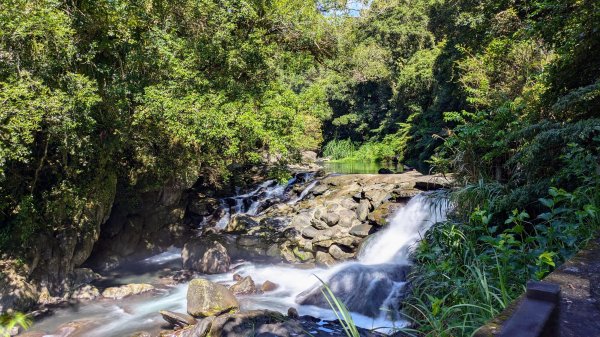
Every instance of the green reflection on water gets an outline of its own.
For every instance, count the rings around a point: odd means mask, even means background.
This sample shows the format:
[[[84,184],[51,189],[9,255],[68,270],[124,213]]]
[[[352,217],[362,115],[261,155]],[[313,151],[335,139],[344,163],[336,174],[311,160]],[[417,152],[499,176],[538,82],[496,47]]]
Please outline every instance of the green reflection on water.
[[[402,165],[391,162],[384,162],[362,161],[326,161],[322,163],[322,164],[326,171],[334,173],[345,174],[377,174],[380,169],[385,168],[389,169],[395,173],[399,173],[402,172]]]

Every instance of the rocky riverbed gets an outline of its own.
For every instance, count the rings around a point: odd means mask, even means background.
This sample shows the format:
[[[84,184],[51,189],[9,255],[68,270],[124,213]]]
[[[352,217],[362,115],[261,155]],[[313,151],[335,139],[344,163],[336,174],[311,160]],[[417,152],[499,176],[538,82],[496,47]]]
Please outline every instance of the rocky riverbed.
[[[211,336],[235,336],[247,333],[250,326],[256,327],[256,335],[297,336],[308,331],[312,335],[343,335],[340,324],[326,320],[335,318],[324,301],[314,274],[328,281],[338,296],[344,300],[365,328],[373,327],[381,322],[391,322],[379,312],[381,307],[400,298],[408,269],[407,250],[427,227],[423,222],[430,219],[426,201],[409,201],[414,196],[424,191],[438,189],[448,185],[449,181],[443,177],[422,175],[414,171],[401,174],[375,175],[326,175],[308,172],[298,174],[287,184],[279,185],[273,181],[268,181],[245,193],[219,199],[205,196],[191,199],[185,210],[189,235],[182,240],[182,249],[175,248],[151,258],[123,264],[112,272],[105,268],[101,276],[88,269],[81,269],[80,285],[62,298],[49,300],[48,305],[62,303],[66,308],[56,310],[57,314],[39,322],[27,336],[41,336],[51,333],[56,336],[152,336],[161,334],[165,336],[202,336],[209,332]],[[190,304],[226,300],[230,304],[218,303],[219,310],[201,313],[190,309]],[[383,233],[399,226],[410,228],[391,244],[385,242]],[[191,290],[197,282],[214,285],[211,291],[198,293]],[[149,262],[161,268],[150,273],[145,270]],[[373,242],[377,242],[381,253],[373,254]],[[114,320],[94,319],[103,315],[114,316]],[[357,289],[366,289],[360,296],[353,295]],[[362,335],[375,335],[363,328]],[[190,290],[198,295],[190,297]]]

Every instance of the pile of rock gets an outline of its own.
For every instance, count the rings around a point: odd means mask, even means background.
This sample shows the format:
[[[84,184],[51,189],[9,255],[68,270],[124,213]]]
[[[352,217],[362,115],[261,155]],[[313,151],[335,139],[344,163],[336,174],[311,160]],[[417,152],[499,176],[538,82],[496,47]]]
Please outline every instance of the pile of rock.
[[[261,216],[251,217],[244,215],[233,217],[226,230],[238,234],[236,249],[243,249],[267,256],[277,256],[288,262],[297,263],[315,262],[327,266],[355,257],[361,244],[366,237],[376,232],[386,225],[388,217],[399,208],[404,206],[409,198],[425,190],[441,188],[450,182],[440,177],[423,175],[415,171],[401,174],[379,175],[351,175],[329,176],[319,180],[302,201],[294,204],[279,204],[269,208]]]
[[[229,289],[223,285],[211,282],[204,279],[195,279],[190,282],[187,295],[187,314],[164,311],[159,312],[163,318],[173,329],[161,332],[160,337],[202,337],[209,336],[213,337],[274,336],[286,337],[297,336],[313,336],[317,337],[334,336],[345,336],[342,327],[338,324],[331,322],[322,322],[318,319],[307,316],[299,316],[295,308],[290,308],[287,316],[278,312],[267,310],[240,311],[240,305],[233,292],[240,289],[258,291],[252,279],[248,276],[244,277],[236,276],[238,282]],[[360,328],[360,336],[381,336],[380,334],[369,332]],[[145,336],[142,331],[135,336]],[[267,282],[261,287],[265,289]]]

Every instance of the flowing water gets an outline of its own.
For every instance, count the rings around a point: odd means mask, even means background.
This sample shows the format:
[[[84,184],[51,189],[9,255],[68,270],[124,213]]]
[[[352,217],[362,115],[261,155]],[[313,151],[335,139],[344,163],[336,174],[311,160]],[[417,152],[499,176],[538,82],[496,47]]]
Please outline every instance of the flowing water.
[[[369,238],[360,251],[356,261],[342,263],[331,268],[300,269],[285,265],[264,265],[243,261],[224,274],[202,276],[212,281],[232,285],[233,274],[250,275],[258,285],[268,280],[279,285],[277,290],[263,294],[238,297],[242,309],[268,309],[286,312],[289,307],[295,307],[301,315],[309,315],[327,320],[335,319],[333,311],[312,305],[301,305],[297,303],[305,295],[319,287],[317,277],[328,282],[335,289],[351,289],[348,300],[369,300],[369,291],[376,289],[381,303],[374,303],[377,314],[369,316],[354,311],[353,316],[357,325],[366,328],[403,326],[404,322],[389,317],[387,307],[396,302],[404,285],[403,280],[394,279],[393,274],[388,272],[409,264],[410,250],[434,222],[444,220],[447,203],[422,194],[413,198],[392,216],[389,226]],[[53,333],[64,323],[78,321],[86,325],[81,336],[96,337],[123,337],[141,330],[156,334],[164,323],[157,311],[162,310],[185,312],[187,284],[167,286],[159,282],[159,276],[169,270],[181,268],[180,249],[171,248],[160,254],[140,261],[133,272],[117,273],[115,281],[120,284],[145,282],[155,284],[158,290],[154,292],[125,298],[119,301],[100,299],[56,310],[54,314],[36,323],[32,330]],[[271,198],[285,199],[284,194],[288,187],[278,185],[273,182],[265,182],[251,192],[237,196],[226,202],[231,206],[227,218],[233,213],[257,214],[261,203]],[[309,184],[297,198],[286,202],[295,202],[302,199],[315,184]],[[353,304],[347,303],[352,310]]]

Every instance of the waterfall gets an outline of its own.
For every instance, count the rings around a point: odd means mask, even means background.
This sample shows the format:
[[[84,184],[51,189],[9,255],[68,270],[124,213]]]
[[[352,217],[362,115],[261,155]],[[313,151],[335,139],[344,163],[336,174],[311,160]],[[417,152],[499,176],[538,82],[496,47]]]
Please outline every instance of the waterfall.
[[[398,305],[403,295],[403,291],[410,268],[410,253],[412,249],[434,223],[445,220],[448,204],[446,200],[433,197],[427,194],[421,194],[412,198],[405,207],[398,210],[391,218],[389,225],[384,229],[367,240],[358,255],[357,261],[343,263],[335,267],[333,271],[324,280],[336,295],[348,308],[352,312],[384,321],[397,319]],[[297,295],[296,302],[303,305],[313,305],[323,308],[328,308],[329,304],[323,296],[321,283],[316,284]]]
[[[426,194],[421,194],[412,198],[407,205],[396,212],[392,217],[388,225],[385,229],[374,235],[364,244],[358,255],[358,260],[363,264],[371,265],[376,264],[390,263],[399,264],[409,264],[409,258],[410,250],[415,243],[422,238],[426,231],[434,224],[445,220],[448,204],[446,200],[438,199]]]

